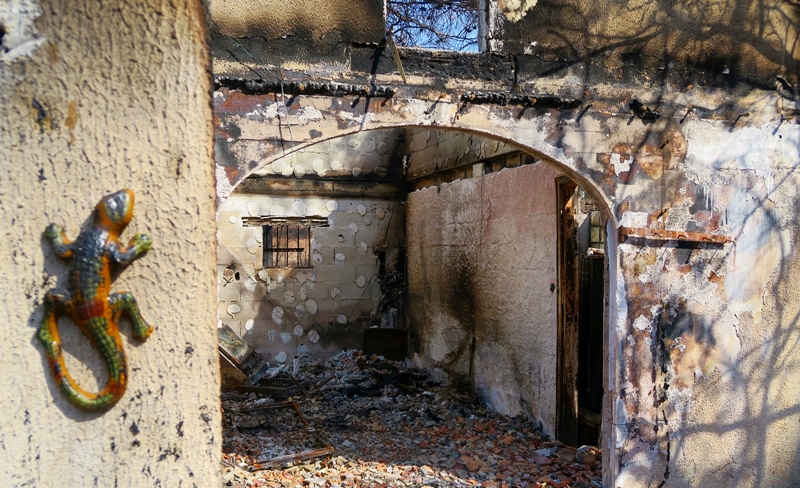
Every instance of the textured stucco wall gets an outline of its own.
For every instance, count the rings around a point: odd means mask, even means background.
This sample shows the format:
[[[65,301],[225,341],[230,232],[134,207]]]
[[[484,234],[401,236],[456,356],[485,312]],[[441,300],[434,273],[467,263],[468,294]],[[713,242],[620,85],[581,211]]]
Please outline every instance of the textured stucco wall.
[[[386,31],[383,0],[364,0],[356,2],[348,0],[299,0],[285,1],[263,0],[252,1],[230,0],[214,0],[210,5],[210,11],[213,19],[212,30],[215,70],[236,70],[236,65],[243,61],[262,77],[269,80],[275,74],[271,69],[264,69],[263,64],[275,67],[277,59],[283,59],[287,62],[280,68],[313,69],[316,63],[325,62],[328,68],[335,67],[343,71],[347,69],[349,55],[353,44],[377,43],[382,40]],[[247,55],[238,46],[246,47]]]
[[[633,62],[652,77],[663,76],[663,69],[706,71],[720,75],[743,75],[750,78],[765,78],[778,75],[797,82],[800,75],[800,17],[796,2],[781,0],[745,0],[734,2],[715,0],[699,2],[664,2],[657,0],[596,1],[572,0],[540,0],[536,2],[499,0],[499,8],[491,10],[499,20],[492,37],[499,40],[503,52],[527,54],[557,65],[597,63],[611,69]]]
[[[463,340],[469,342],[475,336],[474,383],[479,395],[497,411],[510,415],[526,414],[541,419],[547,432],[554,433],[556,407],[557,295],[549,286],[557,283],[556,242],[556,170],[544,162],[416,191],[410,194],[408,203],[409,317],[421,364],[430,367],[433,361],[448,362],[447,354],[456,351]],[[470,345],[454,369],[465,376],[469,371]]]
[[[215,336],[216,312],[213,170],[209,67],[204,4],[192,1],[168,3],[150,1],[107,4],[102,2],[14,0],[0,4],[0,20],[5,32],[0,50],[0,166],[0,265],[6,278],[0,284],[3,300],[0,311],[6,332],[0,346],[0,360],[5,377],[0,395],[0,485],[48,487],[75,486],[213,486],[219,483],[220,451],[219,375]],[[48,223],[59,222],[74,239],[101,196],[124,187],[134,190],[137,200],[133,220],[123,235],[125,241],[139,231],[151,234],[154,248],[121,273],[112,289],[132,291],[144,316],[157,330],[142,344],[132,338],[127,320],[120,327],[129,362],[128,391],[119,403],[105,413],[82,413],[65,400],[52,379],[40,342],[34,337],[42,316],[42,300],[47,289],[65,284],[66,268],[41,236]],[[82,386],[92,391],[107,378],[102,360],[69,320],[60,320],[68,368]]]

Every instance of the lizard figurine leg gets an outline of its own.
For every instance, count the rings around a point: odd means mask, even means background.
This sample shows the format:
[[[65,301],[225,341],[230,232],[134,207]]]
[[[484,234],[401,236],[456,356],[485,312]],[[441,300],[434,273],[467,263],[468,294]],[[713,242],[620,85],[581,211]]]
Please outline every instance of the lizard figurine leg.
[[[111,305],[113,321],[118,324],[119,319],[123,313],[128,316],[132,323],[134,336],[138,339],[143,340],[147,338],[153,332],[154,328],[148,325],[140,313],[136,300],[132,294],[128,292],[118,292],[109,295],[109,301]]]

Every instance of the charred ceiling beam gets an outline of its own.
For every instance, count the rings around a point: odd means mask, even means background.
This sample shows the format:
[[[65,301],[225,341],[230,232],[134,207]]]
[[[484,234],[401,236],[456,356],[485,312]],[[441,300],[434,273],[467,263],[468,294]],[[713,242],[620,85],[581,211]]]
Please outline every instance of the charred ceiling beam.
[[[515,93],[497,92],[469,92],[461,95],[460,100],[464,103],[478,104],[513,105],[546,109],[571,110],[579,107],[585,102],[581,99],[571,99],[559,97],[547,96],[524,95]]]
[[[340,180],[334,181],[288,178],[256,177],[250,176],[237,186],[236,192],[249,193],[266,193],[271,195],[294,196],[302,197],[315,196],[351,198],[353,197],[388,198],[396,196],[402,190],[402,186],[398,183],[383,181],[354,181]]]
[[[400,93],[400,88],[387,85],[371,85],[338,83],[325,81],[305,82],[287,82],[238,78],[215,77],[215,90],[224,88],[239,91],[246,94],[282,94],[291,96],[304,95],[311,95],[327,97],[363,96],[381,98],[391,98]],[[571,110],[581,106],[585,102],[581,99],[566,98],[547,95],[530,95],[507,92],[487,92],[479,91],[462,93],[459,98],[462,103],[481,104],[512,105],[545,109]],[[447,98],[447,93],[441,93],[437,101]]]
[[[312,95],[332,97],[357,96],[364,96],[380,98],[392,98],[398,91],[397,87],[382,85],[349,84],[332,82],[288,82],[254,79],[215,77],[215,89],[226,88],[240,91],[246,94],[284,94],[292,96],[301,95]]]

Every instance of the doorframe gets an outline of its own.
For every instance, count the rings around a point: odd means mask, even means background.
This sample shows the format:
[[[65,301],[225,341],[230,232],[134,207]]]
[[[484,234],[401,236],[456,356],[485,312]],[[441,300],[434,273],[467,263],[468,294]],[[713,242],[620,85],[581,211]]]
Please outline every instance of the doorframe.
[[[578,257],[577,223],[575,217],[577,203],[574,198],[577,183],[566,176],[556,177],[557,208],[557,243],[558,285],[557,296],[558,303],[556,397],[556,438],[568,445],[574,445],[577,438],[578,408],[576,386],[578,359],[577,355],[578,345],[579,264]]]

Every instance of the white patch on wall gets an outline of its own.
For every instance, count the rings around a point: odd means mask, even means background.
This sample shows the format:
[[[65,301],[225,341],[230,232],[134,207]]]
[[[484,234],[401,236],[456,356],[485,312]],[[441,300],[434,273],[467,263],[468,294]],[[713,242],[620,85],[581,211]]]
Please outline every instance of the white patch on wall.
[[[361,288],[363,288],[366,284],[367,280],[366,279],[363,275],[361,275],[357,277],[356,282],[357,286]]]
[[[297,111],[297,118],[301,124],[306,124],[319,121],[323,119],[322,113],[315,107],[311,105],[303,107]]]
[[[250,331],[253,329],[254,325],[254,321],[253,319],[249,319],[245,322],[244,326],[245,330]]]
[[[270,215],[283,216],[285,215],[285,211],[283,207],[280,205],[275,204],[270,207],[269,213]]]
[[[296,281],[301,284],[305,282],[307,278],[305,272],[301,271],[300,271],[295,274]]]
[[[645,315],[641,315],[636,318],[633,324],[633,327],[638,330],[644,330],[648,329],[651,325],[651,321]]]
[[[647,227],[648,213],[644,212],[625,212],[620,220],[620,225],[627,227]]]
[[[323,176],[327,173],[328,168],[325,162],[322,159],[318,158],[312,161],[312,167],[313,171],[317,173],[319,176]]]
[[[304,167],[298,164],[294,169],[294,173],[295,177],[300,178],[304,177],[306,173],[306,172]]]
[[[287,303],[292,303],[295,299],[295,295],[293,292],[289,291],[288,291],[284,293],[284,298]]]
[[[238,221],[238,217],[234,216],[230,216],[228,219],[229,223],[234,224],[236,224]]]
[[[228,197],[232,193],[234,186],[230,184],[227,175],[223,166],[220,165],[215,168],[216,184],[216,192],[219,198],[223,199]]]
[[[265,282],[269,282],[269,274],[267,270],[263,269],[258,271],[258,276],[261,280]]]
[[[329,212],[333,212],[338,210],[338,205],[337,201],[333,200],[328,200],[327,204],[326,202],[326,207]]]
[[[245,114],[246,116],[251,117],[262,117],[266,119],[272,119],[278,117],[279,113],[278,112],[279,103],[273,103],[268,105],[263,108],[257,108],[252,111]]]
[[[346,324],[347,322],[347,318],[344,314],[341,314],[337,315],[337,322],[340,324]]]
[[[227,313],[232,317],[241,312],[241,306],[237,304],[234,303],[229,305],[226,309]]]
[[[359,167],[354,167],[351,172],[353,173],[351,174],[355,177],[359,176],[362,172],[362,169]]]
[[[385,217],[385,211],[382,207],[378,206],[375,210],[375,214],[378,219],[379,220],[383,220]]]
[[[305,216],[307,213],[307,205],[301,200],[295,200],[292,204],[292,210],[296,213],[301,216]]]
[[[293,330],[293,335],[299,337],[301,337],[305,332],[303,328],[303,327],[298,324],[298,325],[295,326]]]
[[[273,329],[274,330],[269,330],[267,336],[269,342],[275,342],[277,335],[276,331]]]
[[[257,202],[251,202],[247,203],[247,210],[249,215],[254,217],[260,215],[260,204]]]
[[[276,362],[281,363],[281,364],[286,362],[287,358],[287,356],[285,352],[281,351],[275,357]]]
[[[287,168],[291,169],[288,165],[285,159],[282,158],[277,160],[272,163],[272,168],[273,172],[282,174]]]
[[[616,174],[619,177],[620,173],[629,171],[633,160],[632,156],[628,159],[622,160],[620,155],[616,153],[613,153],[610,158],[610,162],[613,167]]]
[[[302,304],[298,304],[295,308],[295,313],[297,317],[297,318],[301,318],[305,316],[306,312],[305,308]]]
[[[348,229],[351,235],[355,235],[358,232],[359,228],[357,224],[355,223],[351,223],[348,225]]]
[[[308,339],[312,344],[316,344],[319,341],[320,337],[317,331],[313,330],[311,330],[308,334]]]
[[[249,278],[243,282],[244,286],[249,292],[253,292],[256,290],[257,286],[257,282],[254,277],[247,277]]]
[[[251,237],[246,241],[245,246],[248,252],[252,254],[256,254],[256,253],[260,248],[260,246],[258,242],[255,238]]]
[[[362,241],[361,241],[359,245],[358,250],[359,254],[364,255],[366,255],[368,250],[368,246],[366,242]]]
[[[386,143],[382,141],[377,145],[377,150],[378,154],[383,155],[385,155],[388,151],[388,147]]]
[[[279,306],[277,306],[273,308],[272,314],[272,318],[275,322],[277,325],[281,325],[284,312],[283,308]]]
[[[340,295],[341,292],[342,291],[335,287],[333,287],[332,289],[331,287],[330,294],[331,298],[335,299],[336,297]]]
[[[312,256],[312,260],[314,264],[322,264],[323,260],[322,255],[318,253],[313,253]]]
[[[362,216],[366,215],[367,210],[366,206],[362,203],[361,203],[357,205],[357,210],[358,214]]]
[[[11,64],[16,58],[30,56],[37,47],[46,42],[46,38],[36,33],[34,22],[42,13],[36,2],[29,1],[13,2],[9,5],[0,5],[0,24],[5,27],[3,42],[3,50],[0,50],[0,62]]]
[[[287,332],[283,332],[280,336],[282,342],[286,344],[287,344],[292,340],[292,336],[291,334]]]
[[[313,300],[307,300],[305,304],[306,309],[311,315],[315,315],[318,309],[317,303]]]
[[[344,165],[341,161],[337,160],[333,160],[330,164],[332,170],[335,171],[341,171],[344,169]]]
[[[304,301],[307,299],[308,293],[307,289],[305,287],[301,287],[301,288],[298,293],[298,296],[300,300]]]

